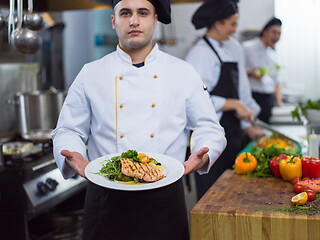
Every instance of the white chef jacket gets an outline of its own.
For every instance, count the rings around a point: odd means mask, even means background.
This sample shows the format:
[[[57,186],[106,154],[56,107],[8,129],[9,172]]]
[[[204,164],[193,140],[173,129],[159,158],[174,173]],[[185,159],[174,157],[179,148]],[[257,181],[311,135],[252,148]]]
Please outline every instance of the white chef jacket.
[[[243,42],[242,44],[244,51],[246,68],[247,72],[253,71],[255,68],[259,69],[262,67],[266,67],[270,73],[264,75],[260,80],[250,77],[249,78],[252,90],[254,92],[269,94],[273,94],[278,83],[278,74],[277,65],[275,61],[275,51],[271,48],[265,46],[259,37]]]
[[[56,129],[52,133],[55,160],[64,177],[68,178],[74,175],[74,171],[66,164],[65,159],[60,153],[64,149],[81,153],[85,158],[86,154],[86,142],[88,160],[93,160],[106,154],[119,153],[132,149],[142,152],[152,152],[166,154],[184,162],[186,147],[189,140],[186,129],[194,130],[190,141],[192,152],[208,146],[209,164],[198,170],[200,174],[207,173],[226,146],[226,141],[223,128],[219,124],[217,116],[210,100],[208,92],[204,90],[203,84],[199,76],[189,64],[179,59],[160,51],[156,43],[152,50],[145,60],[145,66],[138,68],[132,65],[131,57],[118,47],[115,51],[96,61],[86,64],[82,69],[70,87],[59,117]]]
[[[207,37],[210,42],[220,57],[223,62],[238,62],[239,80],[239,100],[251,110],[254,116],[258,115],[260,111],[260,107],[259,106],[252,97],[251,90],[247,75],[244,64],[244,59],[241,46],[235,39],[231,38],[221,44],[217,41],[209,37]],[[217,85],[220,76],[221,64],[217,56],[206,42],[201,38],[189,51],[185,60],[193,65],[204,83],[207,87],[210,93]],[[216,110],[217,110],[219,119],[221,119],[223,112],[220,111],[227,99],[220,96],[212,95],[211,99]],[[250,126],[250,123],[241,120],[242,129]]]

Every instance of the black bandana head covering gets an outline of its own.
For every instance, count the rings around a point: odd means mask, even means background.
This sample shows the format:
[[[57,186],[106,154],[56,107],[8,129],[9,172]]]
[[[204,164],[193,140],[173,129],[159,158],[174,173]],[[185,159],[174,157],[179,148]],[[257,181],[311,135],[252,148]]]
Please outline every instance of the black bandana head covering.
[[[263,32],[270,27],[274,25],[280,26],[281,28],[282,24],[282,23],[280,19],[273,17],[273,18],[269,20],[263,28],[260,34],[261,37],[263,33]]]
[[[158,16],[158,21],[163,22],[161,23],[167,24],[171,23],[171,11],[170,0],[147,0],[151,3],[152,3],[155,9]],[[112,8],[114,8],[116,4],[117,4],[122,0],[111,0],[112,4]]]
[[[195,13],[192,18],[192,22],[196,29],[199,29],[205,27],[210,27],[217,21],[229,18],[231,16],[236,13],[238,13],[238,8],[237,4],[238,0],[206,0],[198,9]]]

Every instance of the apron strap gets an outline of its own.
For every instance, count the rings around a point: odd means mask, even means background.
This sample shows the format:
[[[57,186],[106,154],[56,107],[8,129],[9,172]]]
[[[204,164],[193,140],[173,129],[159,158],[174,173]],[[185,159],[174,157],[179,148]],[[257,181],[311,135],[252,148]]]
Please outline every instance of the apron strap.
[[[221,64],[223,63],[223,62],[217,52],[212,45],[206,36],[203,36],[203,38],[205,41],[214,52],[218,58]]]

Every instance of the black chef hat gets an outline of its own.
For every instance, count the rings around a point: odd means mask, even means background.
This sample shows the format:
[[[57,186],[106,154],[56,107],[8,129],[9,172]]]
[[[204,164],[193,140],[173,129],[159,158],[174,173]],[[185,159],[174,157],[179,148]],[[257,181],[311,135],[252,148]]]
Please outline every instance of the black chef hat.
[[[206,0],[195,13],[192,18],[192,22],[196,29],[199,29],[205,27],[210,27],[214,22],[225,19],[238,12],[238,8],[237,4],[238,0]]]
[[[152,3],[155,9],[158,16],[158,20],[163,23],[166,24],[172,23],[171,22],[171,11],[170,0],[147,0],[151,3]],[[120,2],[122,0],[111,0],[112,4],[113,9],[114,8],[116,4]]]
[[[280,26],[281,28],[282,24],[282,23],[280,19],[273,17],[264,27],[262,30],[262,32],[271,26],[276,25]]]

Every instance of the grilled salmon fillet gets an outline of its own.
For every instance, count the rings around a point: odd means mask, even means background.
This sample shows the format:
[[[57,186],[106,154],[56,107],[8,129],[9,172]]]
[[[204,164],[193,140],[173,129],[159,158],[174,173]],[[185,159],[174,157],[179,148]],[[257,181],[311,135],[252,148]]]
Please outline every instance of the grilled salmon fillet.
[[[158,169],[153,168],[153,167],[146,163],[140,163],[129,160],[131,159],[126,158],[122,158],[120,159],[121,163],[121,172],[125,175],[131,177],[137,178],[138,179],[142,179],[147,182],[154,182],[163,178],[164,176],[163,172]]]

